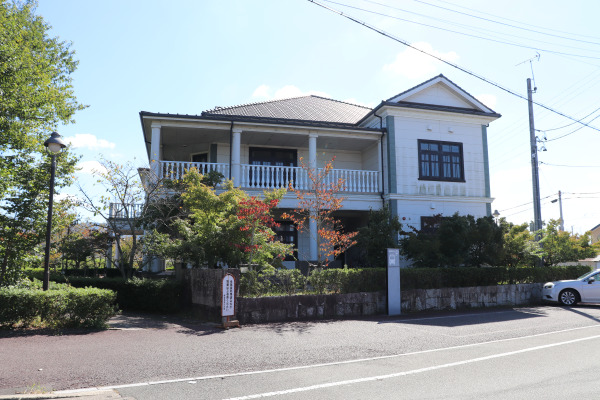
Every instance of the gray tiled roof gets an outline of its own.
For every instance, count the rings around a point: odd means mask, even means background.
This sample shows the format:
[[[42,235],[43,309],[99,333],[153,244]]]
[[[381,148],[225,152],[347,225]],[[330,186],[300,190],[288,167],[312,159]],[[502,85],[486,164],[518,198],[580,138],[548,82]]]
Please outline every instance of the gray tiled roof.
[[[202,112],[202,117],[215,116],[234,116],[258,118],[266,118],[284,120],[295,120],[336,123],[339,124],[355,124],[371,111],[370,108],[312,95],[264,102],[254,103],[230,107],[218,108]]]

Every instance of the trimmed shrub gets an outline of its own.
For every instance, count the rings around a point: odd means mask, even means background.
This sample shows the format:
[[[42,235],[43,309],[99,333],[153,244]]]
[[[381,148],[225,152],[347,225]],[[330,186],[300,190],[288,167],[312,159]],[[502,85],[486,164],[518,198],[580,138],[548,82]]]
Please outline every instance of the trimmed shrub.
[[[54,328],[77,327],[102,327],[110,317],[116,314],[116,295],[113,291],[93,288],[75,288],[64,285],[60,285],[47,291],[37,289],[13,287],[0,289],[0,325],[13,326],[17,324],[29,326],[38,320],[43,324]]]
[[[126,280],[119,278],[111,278],[59,277],[58,281],[70,283],[73,287],[86,287],[90,286],[98,288],[114,290],[117,294],[117,302],[119,307],[124,310],[149,312],[158,313],[174,313],[181,310],[182,294],[182,285],[174,280],[162,279],[148,279],[134,278]]]
[[[240,295],[244,297],[256,297],[272,295],[288,295],[311,292],[319,294],[330,293],[347,293],[370,292],[386,290],[387,272],[385,268],[351,269],[318,269],[311,272],[307,279],[297,270],[282,270],[260,273],[253,271],[243,274],[241,278]],[[405,268],[400,271],[401,290],[422,289],[433,289],[449,287],[491,286],[505,284],[528,283],[540,283],[559,280],[574,279],[590,271],[590,266],[577,266],[531,267],[522,268],[492,267],[480,268],[472,267],[432,268]]]

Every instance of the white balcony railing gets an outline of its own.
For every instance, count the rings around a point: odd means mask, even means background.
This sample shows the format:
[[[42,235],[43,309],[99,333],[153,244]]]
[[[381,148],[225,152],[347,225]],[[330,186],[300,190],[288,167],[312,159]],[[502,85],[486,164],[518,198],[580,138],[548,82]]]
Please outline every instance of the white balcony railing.
[[[229,175],[229,164],[225,163],[192,162],[168,161],[160,161],[160,168],[159,177],[161,178],[174,180],[181,179],[188,170],[192,168],[196,168],[200,174],[205,174],[211,171],[216,171],[222,173],[227,178]]]
[[[126,204],[126,205],[119,203],[110,203],[109,208],[109,218],[121,219],[136,218],[141,216],[143,212],[144,204]]]
[[[309,180],[306,171],[300,167],[280,166],[270,166],[242,164],[240,184],[241,188],[256,189],[267,189],[288,188],[290,181],[296,189],[305,190],[309,189]],[[333,169],[326,178],[326,183],[336,182],[340,179],[344,180],[343,192],[368,193],[375,193],[380,191],[379,184],[379,171]],[[200,173],[204,174],[213,170],[220,172],[227,178],[229,174],[229,165],[224,163],[207,163],[160,161],[160,177],[168,179],[180,179],[186,171],[192,168],[197,168]]]

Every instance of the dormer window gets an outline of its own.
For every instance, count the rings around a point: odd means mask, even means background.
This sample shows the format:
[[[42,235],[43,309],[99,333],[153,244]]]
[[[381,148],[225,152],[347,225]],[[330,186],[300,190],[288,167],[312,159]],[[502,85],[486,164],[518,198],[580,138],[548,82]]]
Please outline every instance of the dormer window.
[[[464,182],[464,164],[462,147],[462,143],[424,140],[418,140],[419,164],[419,179],[424,180],[445,181]]]

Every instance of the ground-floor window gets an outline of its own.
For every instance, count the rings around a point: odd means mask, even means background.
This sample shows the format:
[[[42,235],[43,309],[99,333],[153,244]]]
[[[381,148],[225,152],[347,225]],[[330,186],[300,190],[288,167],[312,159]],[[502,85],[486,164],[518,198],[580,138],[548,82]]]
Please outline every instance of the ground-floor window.
[[[297,253],[298,243],[298,236],[296,226],[290,221],[276,221],[279,225],[278,227],[274,227],[273,230],[276,236],[276,240],[280,241],[281,243],[288,244],[292,244],[294,249],[295,249],[293,255],[288,255],[284,261],[292,261],[296,259],[298,255]]]

